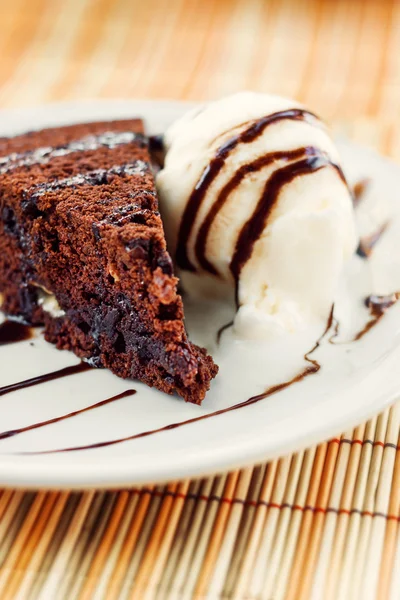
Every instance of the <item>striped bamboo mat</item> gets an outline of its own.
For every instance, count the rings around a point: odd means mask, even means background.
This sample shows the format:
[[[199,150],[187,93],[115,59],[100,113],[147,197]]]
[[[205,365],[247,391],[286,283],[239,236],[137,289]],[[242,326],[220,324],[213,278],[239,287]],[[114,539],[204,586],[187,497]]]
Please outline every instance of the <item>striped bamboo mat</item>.
[[[171,599],[210,598],[306,600],[400,599],[400,404],[335,440],[278,461],[208,479],[113,492],[29,492],[6,490],[0,492],[0,599]],[[341,132],[400,161],[400,9],[399,0],[164,0],[0,0],[0,107],[93,97],[137,97],[201,99],[247,88],[296,96],[336,124]]]

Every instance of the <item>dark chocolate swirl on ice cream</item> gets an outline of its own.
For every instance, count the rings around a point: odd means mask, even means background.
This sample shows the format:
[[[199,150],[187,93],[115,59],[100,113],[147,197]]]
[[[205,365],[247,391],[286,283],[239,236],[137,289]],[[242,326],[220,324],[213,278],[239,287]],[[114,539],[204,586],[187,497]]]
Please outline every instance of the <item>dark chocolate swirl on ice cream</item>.
[[[191,260],[188,253],[188,244],[198,212],[206,196],[208,189],[222,171],[225,165],[226,160],[240,144],[248,144],[254,142],[259,136],[263,134],[267,127],[284,120],[308,121],[314,124],[319,122],[317,117],[311,112],[297,108],[277,112],[263,117],[253,122],[242,131],[219,147],[214,157],[204,170],[187,203],[180,224],[176,254],[177,265],[182,269],[190,271],[196,271],[196,267]],[[205,266],[206,270],[213,272],[214,267],[203,258],[207,234],[218,209],[215,213],[212,206],[210,214],[205,220],[206,225],[202,232],[196,251]],[[249,166],[249,173],[256,168],[258,170],[264,167],[263,161],[267,160],[267,164],[276,159],[262,157],[259,165]],[[240,182],[231,182],[231,188],[225,191],[225,199]],[[282,153],[282,158],[289,160],[292,151]],[[298,152],[305,153],[305,149],[299,149]],[[220,204],[224,201],[221,195]]]
[[[298,177],[307,175],[326,167],[332,167],[336,169],[343,181],[345,181],[343,173],[340,167],[329,159],[326,154],[319,152],[315,149],[305,149],[301,149],[304,155],[311,150],[311,155],[301,160],[297,161],[274,172],[266,183],[261,197],[253,213],[240,232],[236,245],[234,254],[231,261],[230,268],[237,284],[242,268],[251,256],[254,245],[261,235],[266,225],[268,217],[275,202],[283,188]]]
[[[217,215],[227,200],[230,194],[249,173],[256,172],[278,160],[282,160],[286,162],[294,161],[275,171],[266,182],[261,196],[253,212],[240,231],[230,265],[230,269],[237,286],[242,268],[250,258],[255,244],[265,228],[272,209],[283,188],[292,182],[295,178],[311,174],[323,168],[330,167],[334,168],[345,182],[344,174],[338,164],[332,162],[327,155],[314,146],[288,151],[272,152],[240,167],[220,192],[210,209],[199,230],[195,246],[196,257],[203,269],[217,276],[219,272],[206,257],[206,245],[208,234]]]

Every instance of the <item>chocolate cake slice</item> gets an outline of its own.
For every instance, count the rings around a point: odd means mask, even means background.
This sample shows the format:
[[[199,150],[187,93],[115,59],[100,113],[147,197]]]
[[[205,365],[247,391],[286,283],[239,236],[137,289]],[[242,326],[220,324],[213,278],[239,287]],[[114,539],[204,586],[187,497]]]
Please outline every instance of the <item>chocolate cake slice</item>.
[[[71,350],[94,366],[108,368],[121,377],[138,379],[167,393],[177,392],[187,401],[200,404],[218,370],[206,351],[190,343],[186,336],[182,301],[177,291],[177,282],[166,246],[143,127],[140,119],[79,125],[49,129],[0,140],[0,290],[3,311],[34,325],[44,325],[45,338],[61,349]]]

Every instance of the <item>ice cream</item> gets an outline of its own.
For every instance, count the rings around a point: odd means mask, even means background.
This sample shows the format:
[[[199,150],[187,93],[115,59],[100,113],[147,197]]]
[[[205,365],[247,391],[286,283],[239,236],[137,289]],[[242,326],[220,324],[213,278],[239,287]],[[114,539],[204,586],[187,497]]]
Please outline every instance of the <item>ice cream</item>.
[[[156,177],[168,243],[175,257],[184,288],[190,294],[235,296],[238,307],[233,328],[239,337],[263,338],[272,333],[297,330],[315,322],[325,320],[330,312],[343,265],[357,247],[351,195],[341,170],[337,151],[321,121],[294,101],[271,95],[242,92],[197,108],[173,124],[165,133],[166,157],[164,167]]]

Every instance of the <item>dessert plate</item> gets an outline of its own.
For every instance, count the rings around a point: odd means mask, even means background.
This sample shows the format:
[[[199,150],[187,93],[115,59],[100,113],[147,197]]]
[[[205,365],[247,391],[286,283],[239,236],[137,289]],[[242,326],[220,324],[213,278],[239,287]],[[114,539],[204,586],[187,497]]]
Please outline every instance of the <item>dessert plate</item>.
[[[204,475],[273,458],[328,439],[362,422],[395,401],[400,395],[400,303],[395,303],[380,319],[371,315],[363,300],[370,294],[388,294],[400,290],[400,199],[396,196],[400,185],[400,167],[366,149],[342,140],[339,144],[349,182],[356,183],[367,176],[370,180],[357,209],[359,225],[362,235],[369,236],[388,224],[370,257],[356,255],[347,266],[335,304],[335,312],[324,333],[319,327],[264,342],[236,341],[228,327],[217,343],[217,332],[231,317],[224,306],[215,304],[186,305],[187,323],[192,341],[207,346],[221,369],[202,407],[185,404],[181,399],[170,397],[134,381],[124,381],[103,370],[82,369],[75,355],[57,350],[44,341],[38,329],[30,339],[24,339],[24,331],[9,330],[10,343],[5,343],[7,330],[2,329],[0,352],[0,486],[63,488],[116,487]],[[131,101],[101,101],[0,112],[0,136],[46,126],[93,120],[144,116],[149,133],[158,133],[188,108],[187,104],[172,102]]]

